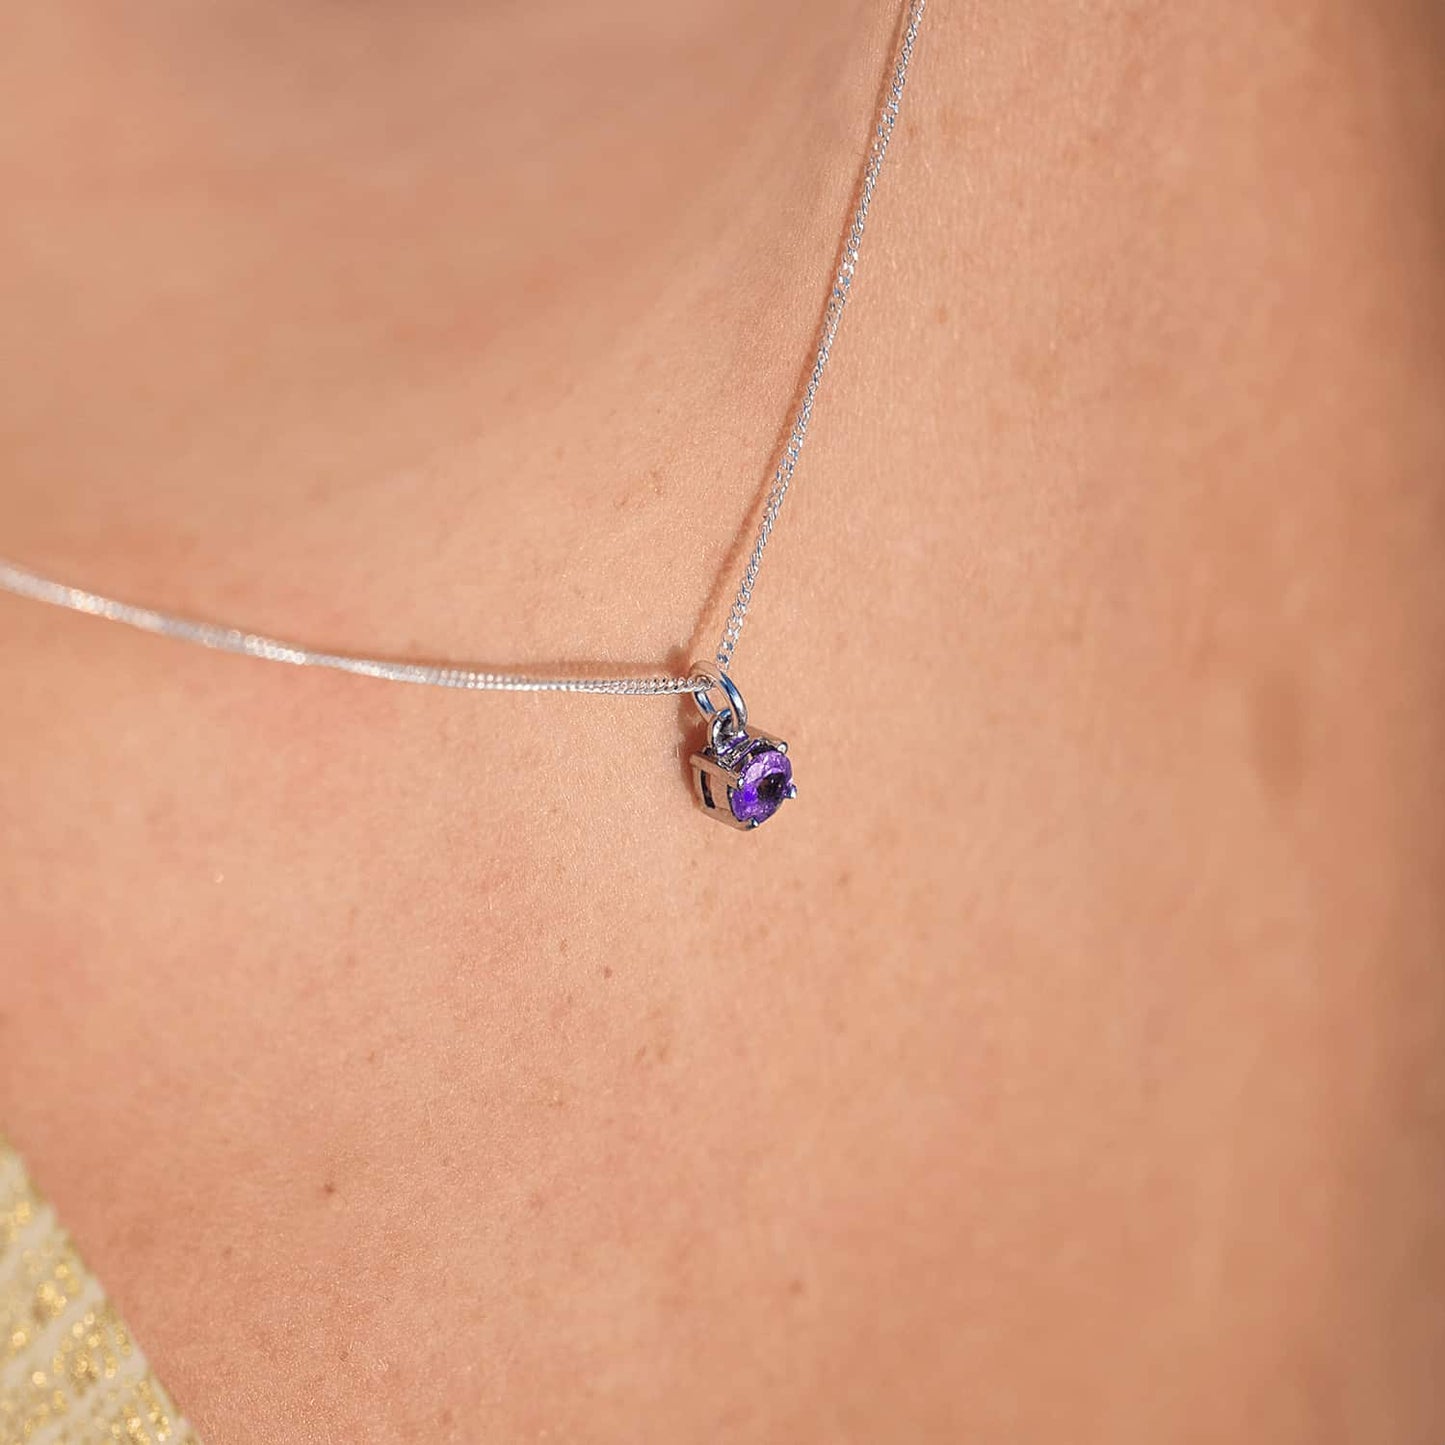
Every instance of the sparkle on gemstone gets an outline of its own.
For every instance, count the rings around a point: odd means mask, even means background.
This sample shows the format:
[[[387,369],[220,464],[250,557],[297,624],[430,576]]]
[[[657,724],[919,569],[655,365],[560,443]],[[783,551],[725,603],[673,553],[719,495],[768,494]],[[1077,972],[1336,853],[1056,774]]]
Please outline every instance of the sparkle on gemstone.
[[[749,748],[741,765],[739,780],[732,789],[729,801],[732,813],[739,822],[759,824],[772,816],[786,799],[792,796],[792,765],[786,754],[770,744],[759,742]]]

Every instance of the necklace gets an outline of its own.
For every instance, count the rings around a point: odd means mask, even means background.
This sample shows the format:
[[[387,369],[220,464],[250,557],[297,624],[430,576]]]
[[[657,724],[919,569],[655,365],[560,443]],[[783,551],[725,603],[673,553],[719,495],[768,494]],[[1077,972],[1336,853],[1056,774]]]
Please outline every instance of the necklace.
[[[695,663],[687,675],[590,677],[513,674],[330,653],[224,626],[171,615],[72,587],[0,559],[0,591],[225,652],[300,666],[319,667],[391,681],[475,691],[569,692],[618,696],[676,696],[690,693],[707,722],[707,739],[690,760],[696,796],[704,812],[735,828],[754,830],[797,792],[786,742],[748,727],[748,706],[728,672],[750,608],[764,554],[792,482],[856,270],[868,212],[899,113],[904,86],[926,0],[907,0],[891,76],[858,184],[855,209],[841,245],[841,255],[824,310],[816,353],[764,506],[757,534],[713,660]]]

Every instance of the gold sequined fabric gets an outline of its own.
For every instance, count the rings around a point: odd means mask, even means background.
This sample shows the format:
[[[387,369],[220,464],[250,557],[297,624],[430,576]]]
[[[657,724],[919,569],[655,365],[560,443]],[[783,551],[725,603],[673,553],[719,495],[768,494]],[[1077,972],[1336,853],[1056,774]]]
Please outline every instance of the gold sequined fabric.
[[[36,1192],[17,1153],[0,1136],[0,1445],[200,1445],[198,1438],[176,1410],[125,1325],[85,1267],[51,1207]]]

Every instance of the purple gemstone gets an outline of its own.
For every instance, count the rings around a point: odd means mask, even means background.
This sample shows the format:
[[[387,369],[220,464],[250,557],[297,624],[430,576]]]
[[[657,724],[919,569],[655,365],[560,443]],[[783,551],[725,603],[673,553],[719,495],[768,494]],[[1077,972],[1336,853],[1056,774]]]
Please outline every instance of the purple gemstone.
[[[772,816],[786,799],[792,796],[792,764],[785,754],[767,743],[756,745],[745,754],[739,780],[731,791],[730,804],[733,815],[739,822],[760,824]]]

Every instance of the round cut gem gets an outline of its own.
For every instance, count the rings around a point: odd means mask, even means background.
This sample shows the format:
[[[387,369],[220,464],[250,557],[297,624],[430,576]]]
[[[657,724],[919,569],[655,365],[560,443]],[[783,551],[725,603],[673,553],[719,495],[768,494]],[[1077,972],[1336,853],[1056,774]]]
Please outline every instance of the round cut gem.
[[[748,750],[741,764],[739,780],[733,787],[729,801],[733,815],[739,822],[760,824],[772,816],[786,799],[793,795],[791,762],[785,753],[766,743],[758,743]]]

